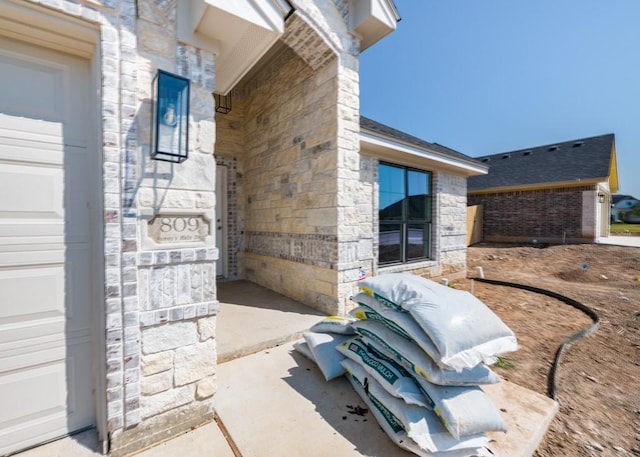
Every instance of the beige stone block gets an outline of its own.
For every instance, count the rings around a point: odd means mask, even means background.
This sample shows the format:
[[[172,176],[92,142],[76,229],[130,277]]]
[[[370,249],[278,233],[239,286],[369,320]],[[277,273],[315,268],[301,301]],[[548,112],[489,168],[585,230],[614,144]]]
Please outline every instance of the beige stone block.
[[[175,388],[149,396],[143,395],[140,397],[141,415],[143,419],[147,418],[192,402],[194,401],[194,393],[195,387],[192,385],[186,385],[184,386]]]
[[[151,354],[165,351],[196,343],[198,337],[195,323],[191,322],[179,322],[143,329],[141,334],[143,354]]]
[[[215,137],[215,124],[210,121],[202,121],[202,120],[196,123],[197,128],[196,131],[196,148],[199,152],[207,154],[212,154],[214,149]]]
[[[162,372],[169,370],[173,367],[173,363],[174,351],[166,351],[159,353],[144,355],[141,360],[141,373],[143,376],[147,376]]]
[[[331,283],[337,283],[338,276],[338,272],[336,270],[325,268],[313,267],[311,274],[318,280],[319,280]]]
[[[196,399],[200,401],[212,397],[216,393],[217,389],[217,384],[215,376],[210,376],[197,383],[196,392]]]
[[[196,205],[195,204],[195,199],[196,195],[194,191],[169,189],[166,193],[164,200],[163,198],[162,207],[164,209],[194,209]]]
[[[211,192],[195,192],[195,204],[196,208],[211,209],[215,208],[215,193]]]
[[[137,21],[137,28],[138,42],[141,48],[147,53],[166,57],[175,55],[176,40],[173,31],[168,32],[166,28],[162,27],[143,21]]]
[[[152,81],[155,74],[155,68],[150,60],[142,56],[138,56],[137,61],[137,72],[136,76],[137,92],[138,100],[150,102],[152,98]]]
[[[214,340],[210,339],[204,342],[181,347],[176,350],[174,362],[174,381],[177,386],[188,384],[202,379],[215,373],[216,360],[215,353],[216,348]]]
[[[316,280],[313,284],[314,285],[313,290],[322,294],[324,294],[330,296],[334,296],[336,291],[334,284],[328,282]]]
[[[211,338],[215,338],[216,334],[216,325],[217,317],[208,317],[204,318],[198,320],[198,330],[200,337],[200,341],[204,341]]]
[[[169,390],[173,387],[173,371],[165,371],[160,373],[148,376],[143,376],[140,381],[141,387],[141,393],[144,395],[152,395]]]

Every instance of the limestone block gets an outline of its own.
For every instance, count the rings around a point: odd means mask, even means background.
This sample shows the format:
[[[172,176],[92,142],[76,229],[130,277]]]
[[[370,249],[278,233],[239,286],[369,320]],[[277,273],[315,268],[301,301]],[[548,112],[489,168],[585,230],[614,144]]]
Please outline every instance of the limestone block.
[[[141,396],[141,401],[142,417],[145,418],[151,417],[194,401],[194,386],[190,385],[186,385],[148,396]]]
[[[190,281],[190,269],[189,265],[177,265],[177,274],[178,278],[177,287],[177,305],[185,305],[190,303],[191,294]]]
[[[211,209],[215,207],[215,192],[195,192],[195,202],[196,208]]]
[[[173,375],[172,371],[165,371],[160,373],[149,376],[143,376],[141,379],[141,393],[144,395],[151,395],[166,391],[173,387]]]
[[[213,263],[206,263],[202,265],[202,288],[203,300],[206,301],[214,300],[216,297],[215,265],[214,263]]]
[[[212,154],[197,154],[190,151],[189,158],[179,167],[175,167],[172,183],[172,187],[178,189],[197,189],[203,191],[208,191],[215,192],[215,162]]]
[[[197,122],[195,126],[196,134],[196,148],[199,152],[207,154],[212,154],[213,152],[215,140],[215,125],[212,121],[202,120]]]
[[[165,197],[162,203],[163,208],[178,209],[193,209],[195,206],[195,193],[187,190],[183,190],[169,189],[166,193]]]
[[[211,376],[204,379],[197,384],[196,391],[196,400],[203,400],[212,397],[216,393],[217,389],[216,376]]]
[[[196,343],[198,340],[197,328],[195,322],[177,322],[150,328],[143,329],[142,334],[142,346],[143,354],[151,354],[169,350]]]
[[[200,337],[200,341],[205,341],[211,338],[215,338],[216,332],[216,317],[206,317],[208,318],[199,319],[197,324],[198,326],[198,330]]]
[[[204,342],[181,347],[176,350],[174,365],[174,381],[175,385],[179,386],[191,383],[202,379],[215,373],[216,361],[215,352],[216,348],[216,344],[214,340],[210,339]]]
[[[153,354],[146,355],[142,357],[142,362],[140,365],[140,370],[143,376],[147,376],[163,372],[173,368],[173,351],[166,351],[164,352],[160,352]]]
[[[160,284],[152,284],[152,287],[162,287],[162,309],[176,304],[177,292],[177,273],[175,267],[169,267],[167,268],[163,268],[162,283]]]
[[[144,21],[138,21],[137,25],[137,29],[140,47],[145,50],[148,54],[163,56],[173,56],[175,53],[175,37],[173,33],[167,33],[166,28],[153,25]]]

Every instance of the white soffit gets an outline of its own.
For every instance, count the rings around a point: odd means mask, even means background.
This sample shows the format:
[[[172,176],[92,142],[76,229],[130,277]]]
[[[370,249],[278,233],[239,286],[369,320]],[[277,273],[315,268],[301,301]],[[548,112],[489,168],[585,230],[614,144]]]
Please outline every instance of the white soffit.
[[[350,0],[351,12],[350,27],[361,39],[361,51],[366,49],[390,33],[396,30],[397,23],[400,19],[392,0]]]
[[[452,157],[445,156],[441,154],[421,148],[407,144],[390,140],[376,135],[361,131],[360,136],[360,144],[361,152],[378,158],[382,160],[386,160],[400,164],[424,169],[429,168],[452,171],[467,176],[483,175],[488,173],[488,168],[479,163],[477,164]]]
[[[178,32],[180,40],[210,50],[216,54],[216,93],[227,94],[233,87],[260,59],[284,32],[284,20],[290,9],[287,3],[280,0],[179,0],[178,5]]]

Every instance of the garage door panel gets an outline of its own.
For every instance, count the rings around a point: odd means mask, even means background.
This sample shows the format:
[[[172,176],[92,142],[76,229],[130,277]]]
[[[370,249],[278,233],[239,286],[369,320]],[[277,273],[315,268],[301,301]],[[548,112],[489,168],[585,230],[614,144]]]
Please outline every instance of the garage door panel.
[[[64,90],[69,70],[65,66],[42,60],[37,57],[20,55],[9,50],[4,50],[3,57],[0,61],[0,72],[3,76],[3,83],[0,87],[0,111],[14,116],[48,120],[52,121],[61,120],[64,113]],[[15,88],[29,86],[29,91],[16,91]]]
[[[86,267],[89,254],[88,247],[83,245],[77,246],[71,245],[67,247],[66,256],[66,266],[67,284],[74,284],[76,289],[74,294],[67,297],[66,306],[66,317],[68,321],[68,331],[88,328],[87,322],[90,322],[91,314],[90,308],[86,306],[90,299],[90,290],[88,286],[90,279],[90,270]]]
[[[65,207],[67,224],[65,230],[67,243],[88,243],[90,235],[90,227],[85,215],[90,205],[90,198],[86,191],[90,184],[88,180],[88,175],[82,171],[87,169],[89,157],[87,156],[86,149],[74,147],[67,147],[66,151],[67,171],[67,176],[73,177],[73,179],[68,179],[65,185]]]
[[[57,316],[65,317],[65,269],[63,264],[40,267],[8,269],[0,269],[0,313],[0,325],[18,321],[28,324],[29,321]]]
[[[27,420],[37,420],[40,411],[45,411],[47,416],[66,412],[67,388],[66,377],[67,370],[64,356],[47,364],[39,366],[28,371],[19,370],[0,376],[0,388],[17,392],[27,388],[31,395],[26,396],[16,395],[6,397],[3,404],[7,406],[0,409],[0,428],[10,427]],[[40,389],[41,384],[49,386],[47,390]],[[16,411],[20,412],[16,418]]]
[[[64,251],[57,250],[51,249],[53,250],[43,250],[7,252],[0,251],[0,268],[14,267],[17,268],[27,266],[32,266],[35,264],[41,265],[50,264],[54,264],[64,262]]]
[[[2,209],[0,213],[0,219],[18,217],[22,214],[32,218],[36,217],[49,219],[62,219],[64,215],[62,192],[63,192],[64,172],[63,168],[12,164],[5,164],[0,166],[0,193],[3,197]]]

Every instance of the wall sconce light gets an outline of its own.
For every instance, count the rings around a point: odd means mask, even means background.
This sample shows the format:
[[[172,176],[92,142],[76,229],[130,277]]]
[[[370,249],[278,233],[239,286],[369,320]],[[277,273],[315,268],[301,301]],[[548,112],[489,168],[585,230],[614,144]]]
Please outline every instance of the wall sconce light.
[[[189,115],[190,83],[189,79],[160,70],[158,70],[153,82],[152,134],[151,158],[157,160],[178,163],[184,162],[188,157],[188,137]]]
[[[605,194],[602,193],[598,193],[598,199],[599,203],[604,203],[605,201],[605,196],[606,198]]]
[[[222,95],[217,93],[212,93],[215,101],[215,111],[222,114],[227,114],[231,111],[232,107],[231,98],[231,93],[226,95]]]

